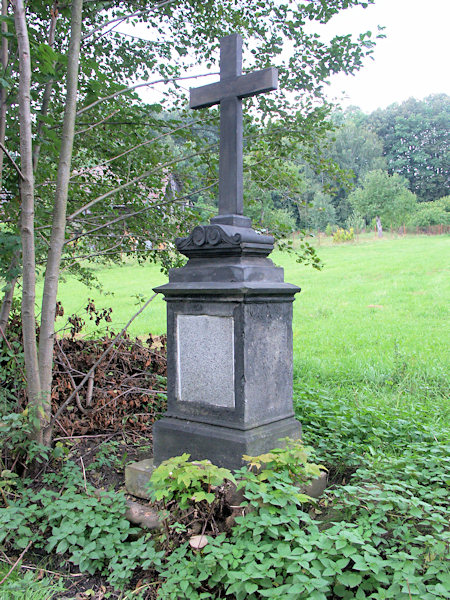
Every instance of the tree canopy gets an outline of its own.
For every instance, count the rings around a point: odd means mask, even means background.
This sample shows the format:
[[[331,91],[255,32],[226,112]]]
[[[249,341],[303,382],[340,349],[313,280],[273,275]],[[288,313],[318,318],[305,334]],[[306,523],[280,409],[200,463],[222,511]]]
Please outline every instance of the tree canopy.
[[[408,190],[406,180],[397,174],[391,176],[386,171],[376,170],[368,173],[363,177],[362,187],[355,189],[349,196],[349,202],[358,213],[369,223],[378,216],[384,226],[399,227],[404,224],[415,208],[417,200],[414,194]]]
[[[417,195],[419,201],[432,201],[448,194],[450,174],[449,170],[450,158],[450,97],[445,94],[440,94],[427,97],[423,100],[410,99],[399,105],[395,104],[385,109],[380,109],[368,116],[367,125],[383,140],[383,153],[386,159],[389,174],[397,173],[407,179],[410,191]]]

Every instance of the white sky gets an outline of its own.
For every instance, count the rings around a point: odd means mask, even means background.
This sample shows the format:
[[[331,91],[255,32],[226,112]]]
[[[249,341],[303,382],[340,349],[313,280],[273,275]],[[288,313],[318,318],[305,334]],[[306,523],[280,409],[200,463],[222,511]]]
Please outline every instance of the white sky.
[[[375,4],[364,9],[358,6],[341,11],[325,25],[314,24],[314,29],[326,40],[338,34],[357,34],[370,30],[376,35],[378,25],[385,26],[386,39],[378,39],[372,59],[367,59],[362,69],[353,76],[337,75],[331,78],[327,94],[330,100],[338,101],[343,107],[351,105],[358,106],[367,113],[379,108],[383,108],[395,102],[400,103],[410,97],[421,99],[433,93],[445,93],[450,95],[450,0],[375,0]],[[158,102],[166,86],[157,86],[150,88],[141,88],[139,93],[144,102]],[[182,84],[186,89],[214,81],[215,79],[188,80]],[[137,26],[132,32],[146,38],[146,29]],[[205,73],[206,69],[202,64],[191,73]],[[118,30],[130,31],[125,25]]]
[[[379,107],[383,108],[395,102],[400,103],[411,96],[420,99],[434,93],[446,93],[450,95],[450,0],[375,0],[375,4],[365,9],[357,7],[343,11],[334,17],[327,25],[327,36],[340,33],[357,33],[368,30],[376,33],[377,25],[384,25],[386,38],[378,41],[374,53],[374,60],[367,60],[363,68],[353,76],[337,75],[332,78],[328,96],[332,99],[339,98],[344,106],[353,105],[359,106],[364,112],[370,112]]]

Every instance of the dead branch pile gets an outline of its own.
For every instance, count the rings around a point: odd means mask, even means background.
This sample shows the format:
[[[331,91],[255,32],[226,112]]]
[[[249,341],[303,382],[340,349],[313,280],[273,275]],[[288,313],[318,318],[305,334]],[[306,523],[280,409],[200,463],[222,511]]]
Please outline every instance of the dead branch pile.
[[[105,358],[95,369],[87,382],[74,397],[73,401],[59,417],[55,424],[64,435],[79,435],[106,430],[132,429],[141,432],[149,432],[154,421],[165,409],[166,343],[165,336],[150,338],[145,343],[125,335],[115,342],[114,346]],[[70,337],[57,340],[54,352],[54,369],[52,393],[52,414],[56,413],[59,407],[78,385],[112,341],[115,334],[109,333],[99,339],[78,339]]]
[[[150,337],[144,341],[138,338],[131,338],[124,329],[119,335],[110,329],[112,309],[97,309],[93,300],[89,299],[83,316],[71,315],[67,320],[68,325],[64,329],[65,335],[55,338],[52,395],[52,415],[59,413],[54,424],[55,433],[65,436],[72,436],[125,429],[149,435],[154,421],[166,409],[166,336]],[[20,312],[16,309],[11,316],[6,339],[0,339],[0,387],[11,400],[16,399],[18,403],[17,409],[22,411],[26,403],[24,384],[23,348]],[[94,340],[80,337],[88,318],[98,327],[103,320],[107,331]],[[63,307],[58,303],[57,316],[62,317],[65,313]],[[86,381],[82,383],[92,369]]]

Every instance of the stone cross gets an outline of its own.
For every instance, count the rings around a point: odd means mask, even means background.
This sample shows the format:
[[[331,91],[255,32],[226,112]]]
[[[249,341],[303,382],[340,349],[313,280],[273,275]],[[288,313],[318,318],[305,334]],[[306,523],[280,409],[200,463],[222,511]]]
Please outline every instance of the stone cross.
[[[190,89],[190,108],[198,109],[220,104],[220,148],[219,171],[219,215],[243,215],[243,132],[242,99],[248,97],[269,91],[276,90],[278,86],[278,73],[276,68],[272,67],[242,75],[242,39],[240,35],[234,34],[222,38],[220,42],[220,82]]]
[[[278,446],[280,438],[300,437],[301,427],[294,414],[292,396],[292,301],[299,288],[284,281],[283,270],[267,258],[273,249],[273,236],[258,234],[251,226],[251,220],[243,215],[242,180],[242,98],[277,88],[277,70],[272,68],[241,75],[242,39],[236,34],[220,40],[220,82],[191,90],[190,104],[193,109],[220,104],[220,148],[219,215],[211,219],[210,224],[196,226],[189,236],[175,240],[178,250],[190,259],[184,267],[170,270],[168,283],[154,290],[164,294],[167,306],[167,413],[155,426],[153,432],[154,465],[187,452],[193,460],[209,459],[214,464],[235,470],[243,464],[242,456],[263,454]]]

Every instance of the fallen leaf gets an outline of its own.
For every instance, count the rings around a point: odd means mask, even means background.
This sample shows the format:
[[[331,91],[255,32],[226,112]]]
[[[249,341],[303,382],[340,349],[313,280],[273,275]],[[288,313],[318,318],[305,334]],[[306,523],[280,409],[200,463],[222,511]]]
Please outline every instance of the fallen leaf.
[[[196,550],[201,549],[207,545],[209,540],[208,540],[207,536],[203,535],[197,535],[193,536],[189,539],[189,543],[192,548]]]

